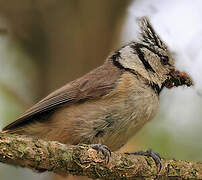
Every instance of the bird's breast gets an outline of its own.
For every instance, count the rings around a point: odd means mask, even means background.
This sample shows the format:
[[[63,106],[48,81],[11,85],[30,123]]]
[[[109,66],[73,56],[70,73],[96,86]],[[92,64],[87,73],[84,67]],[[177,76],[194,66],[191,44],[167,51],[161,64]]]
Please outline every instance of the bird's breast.
[[[145,123],[152,119],[155,115],[157,111],[159,103],[157,94],[149,87],[145,85],[140,81],[134,77],[131,73],[126,73],[122,78],[114,91],[106,97],[108,102],[109,108],[108,106],[106,116],[111,123],[107,125],[105,137],[104,134],[102,138],[102,143],[106,144],[114,150],[118,150],[122,146],[140,129],[145,125]]]

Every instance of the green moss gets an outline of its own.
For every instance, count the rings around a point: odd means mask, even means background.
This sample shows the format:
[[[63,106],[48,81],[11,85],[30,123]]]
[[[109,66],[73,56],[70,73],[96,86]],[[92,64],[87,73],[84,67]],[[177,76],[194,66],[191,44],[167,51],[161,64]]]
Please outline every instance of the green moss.
[[[41,146],[41,143],[37,140],[35,141],[34,142],[35,146],[38,148],[42,147]]]
[[[69,162],[67,161],[72,161],[72,155],[68,152],[63,152],[62,155],[61,155],[63,160]]]
[[[17,150],[21,153],[22,153],[23,156],[26,151],[26,145],[22,144],[19,144]]]
[[[170,161],[168,165],[169,171],[168,172],[168,176],[179,176],[180,169],[178,168],[177,163],[176,161],[171,161],[171,163]],[[171,167],[173,168],[170,168]]]
[[[41,161],[41,157],[39,156],[35,156],[35,160],[37,161]]]
[[[199,169],[193,168],[192,167],[191,173],[193,176],[193,178],[197,178],[197,175],[199,171],[197,170]]]

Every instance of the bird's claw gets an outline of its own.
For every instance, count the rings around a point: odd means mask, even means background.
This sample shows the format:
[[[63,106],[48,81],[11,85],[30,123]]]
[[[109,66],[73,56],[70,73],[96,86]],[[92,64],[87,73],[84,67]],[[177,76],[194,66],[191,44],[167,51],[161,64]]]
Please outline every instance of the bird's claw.
[[[98,152],[101,151],[104,156],[106,160],[106,163],[110,162],[109,161],[110,156],[111,158],[111,152],[109,148],[107,146],[99,144],[91,144],[90,147],[98,151]]]
[[[132,153],[125,153],[128,154],[139,155],[149,157],[151,157],[154,161],[157,167],[159,167],[159,171],[158,169],[159,173],[162,167],[162,164],[160,155],[158,153],[154,152],[150,149],[149,149],[145,151],[139,151]]]

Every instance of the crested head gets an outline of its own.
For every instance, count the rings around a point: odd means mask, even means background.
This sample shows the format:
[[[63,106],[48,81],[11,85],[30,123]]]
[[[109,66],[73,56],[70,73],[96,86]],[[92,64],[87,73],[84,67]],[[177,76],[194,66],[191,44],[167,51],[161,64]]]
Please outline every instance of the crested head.
[[[157,34],[152,26],[149,21],[147,17],[143,17],[139,19],[140,30],[141,30],[140,34],[139,41],[135,42],[135,41],[130,43],[123,47],[119,50],[114,53],[111,57],[115,65],[126,70],[132,72],[130,73],[138,74],[143,77],[148,84],[156,88],[158,92],[165,86],[167,87],[168,82],[170,88],[172,83],[173,86],[189,85],[185,83],[185,79],[189,79],[189,83],[191,80],[187,75],[176,70],[174,66],[174,60],[171,55],[166,45]],[[180,83],[182,78],[184,83]],[[174,78],[174,74],[176,75]]]
[[[139,19],[139,23],[140,29],[141,30],[139,34],[140,34],[139,38],[142,43],[144,44],[144,43],[152,48],[156,48],[157,47],[162,49],[166,51],[167,50],[167,46],[166,45],[160,38],[157,34],[154,29],[150,23],[148,18],[147,17],[143,17]]]

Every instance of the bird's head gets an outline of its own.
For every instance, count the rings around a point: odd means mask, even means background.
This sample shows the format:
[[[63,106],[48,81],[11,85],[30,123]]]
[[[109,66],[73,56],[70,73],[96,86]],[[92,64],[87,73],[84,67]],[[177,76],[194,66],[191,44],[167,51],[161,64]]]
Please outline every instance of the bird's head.
[[[170,88],[184,85],[189,86],[193,85],[191,78],[184,72],[177,70],[174,64],[174,60],[171,55],[166,45],[160,38],[156,33],[146,17],[142,17],[139,21],[141,30],[140,35],[139,42],[133,42],[123,47],[113,55],[114,62],[118,64],[128,71],[136,73],[140,75],[159,93],[164,86]]]

